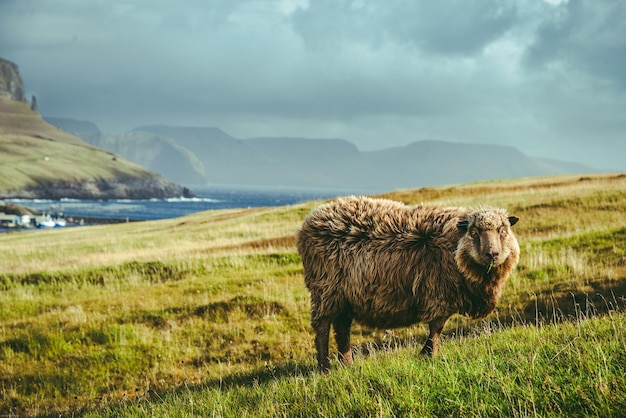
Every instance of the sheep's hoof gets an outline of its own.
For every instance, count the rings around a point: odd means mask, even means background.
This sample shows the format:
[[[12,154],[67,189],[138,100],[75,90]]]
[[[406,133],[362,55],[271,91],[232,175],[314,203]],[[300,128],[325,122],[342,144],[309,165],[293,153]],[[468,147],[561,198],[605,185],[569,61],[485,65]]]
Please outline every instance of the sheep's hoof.
[[[341,364],[345,366],[349,366],[353,364],[353,361],[352,352],[350,351],[346,353],[338,353],[338,357]]]
[[[318,367],[318,371],[323,374],[329,374],[330,372],[330,365],[319,365]]]
[[[429,346],[424,346],[420,353],[421,356],[430,357],[434,357],[436,353],[434,349],[433,351],[433,348]]]

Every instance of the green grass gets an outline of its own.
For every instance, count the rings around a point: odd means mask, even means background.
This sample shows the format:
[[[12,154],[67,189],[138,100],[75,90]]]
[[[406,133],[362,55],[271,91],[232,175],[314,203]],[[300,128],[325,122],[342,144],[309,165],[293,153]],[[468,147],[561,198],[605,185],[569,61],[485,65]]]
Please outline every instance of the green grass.
[[[305,216],[318,202],[285,207],[211,211],[169,220],[102,226],[0,234],[0,414],[32,415],[155,416],[265,416],[270,415],[305,416],[449,416],[621,416],[625,410],[626,234],[626,176],[606,175],[581,178],[572,176],[490,182],[447,187],[398,191],[385,196],[413,204],[426,200],[455,205],[476,206],[484,204],[503,206],[522,219],[515,229],[522,251],[520,264],[507,283],[496,312],[482,322],[456,316],[447,324],[439,357],[431,361],[417,356],[427,332],[424,324],[390,332],[355,326],[352,335],[356,358],[353,368],[342,368],[335,362],[330,376],[315,373],[313,337],[309,322],[309,301],[293,236]]]
[[[287,363],[277,367],[269,365],[261,371],[185,387],[162,396],[155,393],[142,394],[116,405],[93,412],[87,416],[395,416],[506,416],[623,416],[626,412],[626,353],[623,348],[626,341],[626,317],[623,313],[589,320],[581,316],[577,322],[546,326],[524,325],[511,328],[489,327],[479,336],[473,336],[446,342],[443,353],[433,360],[419,357],[420,344],[373,351],[359,359],[353,368],[338,368],[329,377],[311,372],[312,364]]]

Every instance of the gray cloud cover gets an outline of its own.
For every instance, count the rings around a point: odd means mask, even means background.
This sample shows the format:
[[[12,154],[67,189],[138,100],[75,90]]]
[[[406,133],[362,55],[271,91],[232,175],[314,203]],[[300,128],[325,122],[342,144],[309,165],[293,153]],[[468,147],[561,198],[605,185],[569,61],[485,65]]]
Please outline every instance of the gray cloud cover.
[[[60,0],[0,0],[0,56],[18,63],[29,93],[36,94],[42,114],[94,121],[104,130],[121,131],[145,124],[217,126],[238,137],[275,136],[343,137],[364,150],[402,145],[422,139],[509,144],[533,156],[546,156],[583,162],[605,169],[626,170],[626,2],[615,0],[445,0],[435,1],[393,0],[216,0],[210,1],[120,0],[98,1]]]

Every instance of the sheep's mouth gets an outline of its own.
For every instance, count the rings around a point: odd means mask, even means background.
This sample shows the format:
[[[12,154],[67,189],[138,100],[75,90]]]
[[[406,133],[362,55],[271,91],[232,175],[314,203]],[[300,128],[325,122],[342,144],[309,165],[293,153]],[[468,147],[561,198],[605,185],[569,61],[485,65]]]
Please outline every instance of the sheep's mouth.
[[[494,268],[502,264],[502,259],[498,257],[489,257],[485,256],[482,264],[483,264],[486,269],[487,273],[491,272]]]

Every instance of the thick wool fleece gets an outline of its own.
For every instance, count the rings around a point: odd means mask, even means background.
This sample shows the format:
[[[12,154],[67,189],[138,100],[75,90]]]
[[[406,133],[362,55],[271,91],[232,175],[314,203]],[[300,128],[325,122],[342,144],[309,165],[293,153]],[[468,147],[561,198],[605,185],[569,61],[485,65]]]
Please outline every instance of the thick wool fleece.
[[[337,329],[337,319],[342,318],[348,330],[353,319],[371,327],[386,328],[402,327],[418,322],[435,322],[443,324],[452,314],[459,313],[481,318],[493,310],[507,278],[519,260],[519,247],[511,229],[510,217],[503,209],[479,209],[471,212],[463,208],[426,205],[411,207],[394,201],[361,197],[349,197],[315,208],[304,222],[298,235],[297,247],[303,261],[306,285],[311,294],[312,311],[311,318],[314,329],[325,328],[330,323],[335,323],[335,331],[341,333],[346,331]]]

